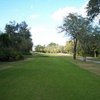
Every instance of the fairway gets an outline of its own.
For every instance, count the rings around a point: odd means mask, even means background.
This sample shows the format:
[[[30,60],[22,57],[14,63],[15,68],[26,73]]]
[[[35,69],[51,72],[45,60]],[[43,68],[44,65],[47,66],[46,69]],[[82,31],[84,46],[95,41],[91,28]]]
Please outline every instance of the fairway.
[[[0,74],[0,100],[100,100],[100,76],[98,76],[84,69],[82,69],[73,63],[71,62],[71,58],[64,56],[58,56],[60,57],[54,56],[43,56],[38,57],[34,57],[30,59],[21,61],[4,63],[0,63],[0,69],[1,67]]]

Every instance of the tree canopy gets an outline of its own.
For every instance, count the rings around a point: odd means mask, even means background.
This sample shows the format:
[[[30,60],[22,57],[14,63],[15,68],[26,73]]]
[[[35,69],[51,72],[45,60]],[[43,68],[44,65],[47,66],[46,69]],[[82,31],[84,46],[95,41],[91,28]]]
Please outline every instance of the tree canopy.
[[[72,14],[70,13],[69,15],[64,18],[64,21],[62,26],[59,26],[59,27],[61,30],[62,33],[64,31],[66,35],[70,35],[73,40],[74,44],[73,51],[73,59],[76,59],[77,43],[79,39],[81,34],[86,33],[87,33],[89,26],[89,21],[85,18],[84,18],[81,16],[76,14]]]
[[[89,16],[90,20],[93,20],[96,16],[100,14],[100,0],[89,0],[87,7],[87,15]]]
[[[1,35],[0,33],[0,48],[1,46],[0,51],[0,60],[6,61],[19,59],[20,57],[21,59],[24,54],[29,54],[30,52],[31,49],[32,51],[33,42],[32,44],[31,34],[29,29],[28,26],[24,20],[21,24],[20,22],[20,24],[15,22],[14,20],[13,22],[9,22],[11,23],[5,25],[5,30],[4,34],[3,31]]]
[[[69,14],[69,15],[65,17],[63,22],[62,26],[57,27],[61,29],[61,33],[62,32],[64,31],[66,35],[70,35],[72,40],[73,40],[73,59],[77,59],[76,58],[77,49],[81,51],[82,56],[86,56],[89,52],[90,49],[90,53],[93,47],[93,53],[94,51],[99,52],[99,47],[98,43],[100,43],[99,39],[97,38],[100,38],[100,27],[95,27],[89,22],[91,21],[87,19],[89,18],[85,18],[79,15],[75,14]],[[91,42],[94,41],[93,43]],[[78,44],[78,48],[77,46]],[[68,47],[67,45],[66,47]],[[94,53],[93,54],[94,56]]]

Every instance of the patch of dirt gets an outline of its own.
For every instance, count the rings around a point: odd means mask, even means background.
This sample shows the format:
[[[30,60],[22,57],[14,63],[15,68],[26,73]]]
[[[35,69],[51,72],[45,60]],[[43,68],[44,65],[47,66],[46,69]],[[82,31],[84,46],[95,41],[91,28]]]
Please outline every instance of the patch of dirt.
[[[80,66],[79,67],[87,70],[91,72],[97,74],[95,75],[100,75],[100,64],[98,64],[86,62],[87,63],[76,63]]]

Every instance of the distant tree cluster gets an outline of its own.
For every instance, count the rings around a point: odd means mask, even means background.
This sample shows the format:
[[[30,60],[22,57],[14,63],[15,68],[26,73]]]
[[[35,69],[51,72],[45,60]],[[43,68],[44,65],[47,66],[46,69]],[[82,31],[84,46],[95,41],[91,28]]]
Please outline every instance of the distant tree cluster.
[[[35,48],[36,53],[37,52],[50,53],[61,53],[62,51],[62,46],[61,46],[57,44],[52,42],[53,43],[51,43],[46,46],[37,45]]]
[[[13,22],[9,22],[11,23],[5,25],[5,32],[1,32],[0,35],[0,61],[10,61],[22,59],[25,57],[22,55],[29,54],[30,54],[30,52],[32,49],[33,44],[32,41],[30,31],[28,27],[28,26],[24,20],[22,23],[16,23],[14,20]]]
[[[73,52],[73,48],[74,44],[72,40],[66,42],[65,46],[63,46],[63,52],[65,53],[72,54]]]

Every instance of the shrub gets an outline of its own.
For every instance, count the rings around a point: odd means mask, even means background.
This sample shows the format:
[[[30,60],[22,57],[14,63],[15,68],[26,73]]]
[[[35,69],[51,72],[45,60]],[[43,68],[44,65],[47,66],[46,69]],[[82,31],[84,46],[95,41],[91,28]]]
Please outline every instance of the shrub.
[[[22,53],[12,50],[14,49],[8,48],[1,48],[0,51],[0,61],[11,61],[24,59],[24,55],[23,57]]]

